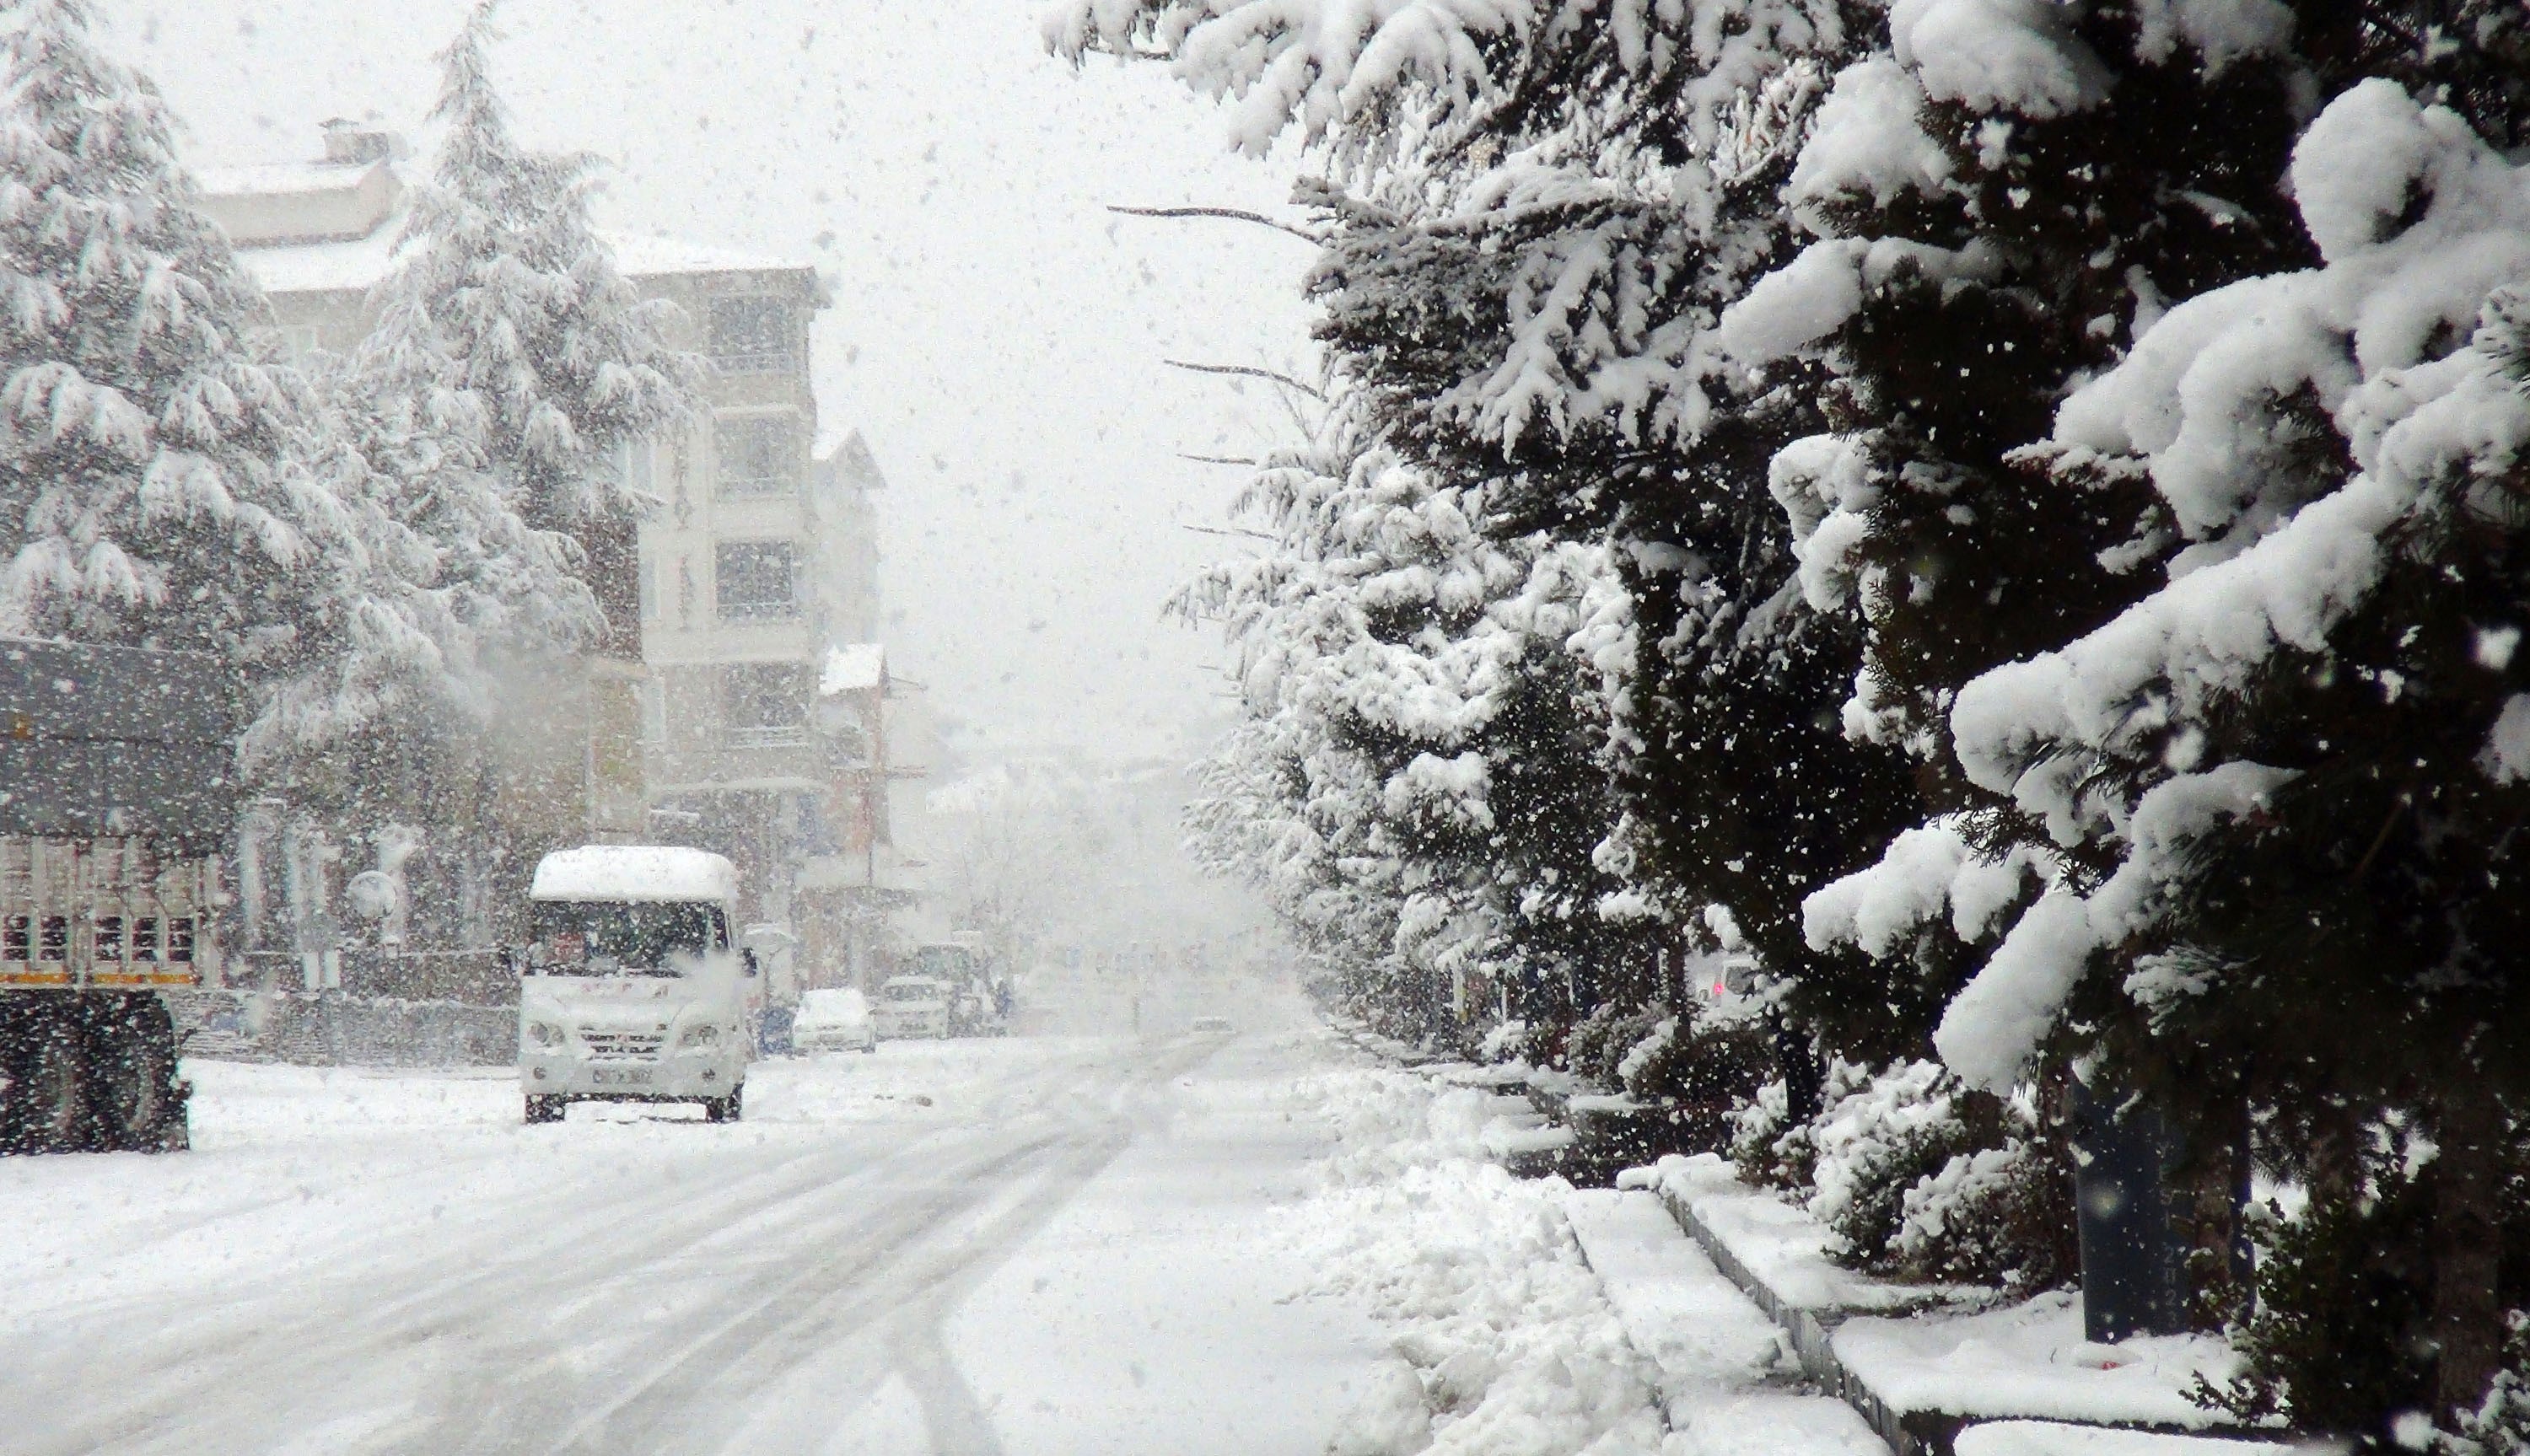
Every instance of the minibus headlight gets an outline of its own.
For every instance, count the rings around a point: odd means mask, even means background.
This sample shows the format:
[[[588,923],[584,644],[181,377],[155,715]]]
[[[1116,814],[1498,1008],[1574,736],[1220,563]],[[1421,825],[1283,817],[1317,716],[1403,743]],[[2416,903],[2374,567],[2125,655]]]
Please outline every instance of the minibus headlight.
[[[701,1023],[687,1027],[679,1040],[680,1049],[704,1048],[715,1046],[718,1040],[719,1028],[711,1023]]]
[[[565,1035],[560,1028],[548,1023],[539,1021],[527,1023],[527,1036],[537,1047],[551,1049],[564,1045]]]

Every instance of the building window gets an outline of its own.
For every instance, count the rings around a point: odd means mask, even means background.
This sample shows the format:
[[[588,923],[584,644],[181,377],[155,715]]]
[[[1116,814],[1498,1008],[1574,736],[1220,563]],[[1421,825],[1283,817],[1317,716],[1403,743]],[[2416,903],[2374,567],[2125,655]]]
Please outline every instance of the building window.
[[[806,717],[808,683],[805,669],[796,664],[729,664],[721,670],[723,730],[727,744],[734,748],[766,748],[802,746],[808,741]]]
[[[638,607],[640,618],[644,622],[655,621],[660,619],[660,606],[656,580],[659,565],[653,558],[643,557],[637,561],[636,572],[638,589]]]
[[[725,416],[715,421],[716,492],[723,497],[755,497],[797,493],[800,479],[798,434],[795,417],[788,414]]]
[[[614,453],[612,464],[620,487],[629,494],[649,499],[655,492],[655,475],[653,448],[647,439],[636,439],[619,443]]]
[[[665,681],[654,675],[641,684],[641,731],[644,741],[654,748],[664,749],[667,743],[667,698]]]
[[[797,366],[798,348],[795,310],[789,300],[768,297],[741,297],[712,299],[709,306],[709,351],[715,365],[725,373],[775,373]]]
[[[798,615],[797,546],[791,541],[719,542],[715,555],[715,587],[719,616],[724,621],[758,620],[794,618]]]

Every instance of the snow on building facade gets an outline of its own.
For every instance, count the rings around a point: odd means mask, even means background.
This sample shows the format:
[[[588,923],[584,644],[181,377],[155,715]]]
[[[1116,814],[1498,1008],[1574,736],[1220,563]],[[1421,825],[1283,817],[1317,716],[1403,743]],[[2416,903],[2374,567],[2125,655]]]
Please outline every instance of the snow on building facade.
[[[648,297],[673,300],[681,312],[670,341],[708,358],[707,412],[683,436],[634,447],[623,463],[632,485],[662,503],[625,552],[589,541],[592,562],[632,559],[633,568],[593,582],[610,620],[609,639],[564,682],[535,682],[495,736],[506,756],[503,788],[554,842],[680,841],[725,853],[740,867],[742,920],[787,926],[798,873],[812,857],[861,853],[887,836],[880,737],[819,729],[817,688],[831,649],[874,637],[878,613],[872,495],[885,481],[857,432],[820,446],[807,349],[810,321],[830,301],[810,265],[656,238],[610,237],[619,269]],[[388,274],[406,196],[393,138],[334,122],[320,161],[201,172],[204,208],[228,230],[293,351],[350,351],[374,323],[369,291]],[[481,944],[493,916],[474,915],[482,924],[450,939]],[[476,887],[474,901],[506,899],[515,886]]]

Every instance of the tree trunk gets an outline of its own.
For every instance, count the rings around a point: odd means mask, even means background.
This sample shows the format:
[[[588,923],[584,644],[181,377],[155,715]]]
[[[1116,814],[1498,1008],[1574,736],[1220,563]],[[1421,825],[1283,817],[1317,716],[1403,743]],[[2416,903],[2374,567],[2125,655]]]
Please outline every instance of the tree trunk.
[[[2474,1410],[2482,1401],[2500,1361],[2502,1326],[2496,1286],[2501,1250],[2499,1220],[2502,1113],[2490,1090],[2462,1064],[2441,1097],[2435,1133],[2439,1149],[2434,1164],[2432,1332],[2437,1350],[2437,1407],[2446,1425],[2459,1412]]]
[[[1777,1067],[1787,1086],[1787,1125],[1801,1126],[1815,1120],[1823,1109],[1825,1070],[1807,1033],[1779,1017],[1773,1025],[1773,1040]]]
[[[2248,1200],[2251,1169],[2249,1111],[2245,1100],[2228,1097],[2209,1100],[2189,1135],[2187,1150],[2172,1194],[2172,1213],[2189,1261],[2190,1319],[2192,1327],[2210,1333],[2246,1315],[2252,1302],[2254,1269],[2241,1213]]]

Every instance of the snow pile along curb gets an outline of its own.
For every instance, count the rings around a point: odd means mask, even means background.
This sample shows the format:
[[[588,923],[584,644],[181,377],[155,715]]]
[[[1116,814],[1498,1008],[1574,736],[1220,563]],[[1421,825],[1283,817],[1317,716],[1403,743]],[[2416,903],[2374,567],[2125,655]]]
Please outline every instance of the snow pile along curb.
[[[1588,1453],[1592,1456],[1656,1456],[1665,1449],[1652,1367],[1633,1347],[1574,1242],[1560,1204],[1561,1180],[1518,1181],[1484,1158],[1479,1135],[1490,1110],[1479,1094],[1394,1073],[1350,1072],[1326,1076],[1317,1086],[1345,1145],[1327,1166],[1326,1189],[1295,1211],[1289,1237],[1320,1272],[1315,1291],[1358,1298],[1395,1328],[1396,1360],[1348,1416],[1331,1449],[1340,1456],[1405,1456],[1409,1453]]]
[[[1675,1431],[1669,1451],[1699,1453],[1764,1453],[1768,1456],[1887,1456],[1884,1444],[1854,1411],[1837,1400],[1784,1386],[1794,1366],[1783,1332],[1683,1235],[1656,1198],[1643,1192],[1578,1189],[1565,1199],[1574,1235],[1634,1347],[1654,1365],[1663,1407]]]

